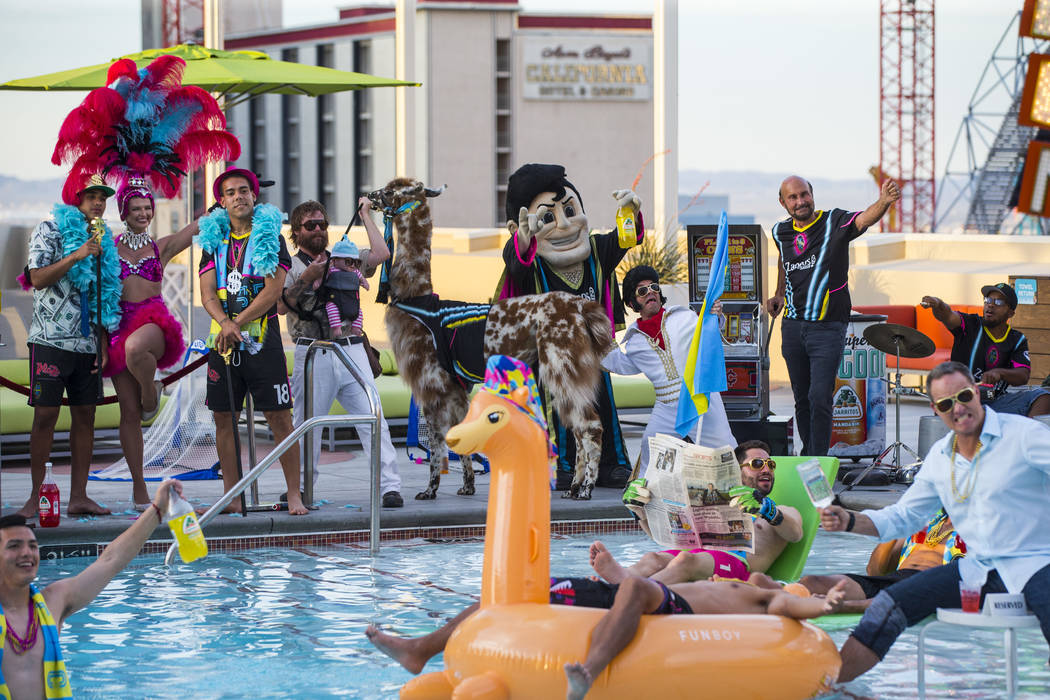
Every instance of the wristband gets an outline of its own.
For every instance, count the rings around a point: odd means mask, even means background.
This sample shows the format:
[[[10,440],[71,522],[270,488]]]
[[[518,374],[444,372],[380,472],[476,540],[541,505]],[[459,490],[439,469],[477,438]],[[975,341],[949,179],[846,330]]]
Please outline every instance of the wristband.
[[[855,524],[855,520],[856,520],[854,512],[848,512],[849,518],[848,522],[845,528],[845,531],[849,532],[853,531]]]

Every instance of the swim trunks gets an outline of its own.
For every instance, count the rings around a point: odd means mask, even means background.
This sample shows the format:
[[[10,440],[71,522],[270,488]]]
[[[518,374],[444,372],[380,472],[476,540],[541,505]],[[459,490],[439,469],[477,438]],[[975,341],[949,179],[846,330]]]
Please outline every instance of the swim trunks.
[[[619,586],[595,579],[570,577],[566,578],[550,577],[549,604],[608,609],[612,607]],[[683,598],[663,584],[655,581],[663,591],[663,600],[658,608],[648,614],[660,615],[693,614],[691,607]]]
[[[703,548],[690,549],[690,553],[708,553],[714,561],[714,574],[722,578],[732,578],[745,581],[749,578],[750,574],[746,561],[746,555],[742,551],[739,555],[720,550],[711,550]],[[676,557],[682,550],[662,550]]]

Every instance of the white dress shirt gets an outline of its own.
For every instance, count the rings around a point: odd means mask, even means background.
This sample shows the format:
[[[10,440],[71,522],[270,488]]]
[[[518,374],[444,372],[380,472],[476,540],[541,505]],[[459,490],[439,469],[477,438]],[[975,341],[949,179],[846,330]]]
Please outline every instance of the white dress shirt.
[[[998,414],[985,406],[985,417],[980,437],[981,447],[972,462],[957,454],[952,458],[954,433],[950,433],[933,445],[913,484],[897,503],[880,510],[863,512],[873,521],[882,541],[909,536],[922,528],[937,509],[943,506],[967,548],[967,554],[960,562],[960,576],[966,582],[983,583],[989,570],[996,569],[1010,593],[1019,593],[1033,574],[1050,563],[1050,428],[1040,422],[1021,416]],[[973,490],[968,498],[959,499],[967,490],[974,470]],[[951,485],[953,468],[955,475],[955,494]]]

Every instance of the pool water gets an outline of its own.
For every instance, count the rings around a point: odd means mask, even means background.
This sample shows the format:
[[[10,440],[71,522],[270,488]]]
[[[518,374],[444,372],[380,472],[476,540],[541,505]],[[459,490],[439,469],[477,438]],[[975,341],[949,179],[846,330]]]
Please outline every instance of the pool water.
[[[64,654],[78,698],[393,698],[411,675],[368,643],[362,631],[373,621],[408,636],[430,632],[478,598],[483,546],[481,540],[438,544],[418,540],[384,546],[374,559],[363,546],[337,546],[261,549],[241,553],[213,554],[190,565],[164,566],[160,556],[138,558],[100,594],[94,603],[68,620],[62,634]],[[990,698],[1005,695],[1000,633],[989,632],[963,636],[943,629],[929,636],[927,678],[929,697]],[[883,663],[845,689],[859,697],[916,698],[916,632],[913,628],[900,638]],[[806,569],[807,573],[863,572],[873,542],[868,537],[820,532]],[[1019,697],[1050,698],[1050,672],[1046,667],[1047,647],[1038,630],[1019,633]],[[552,572],[558,575],[588,575],[588,537],[556,537],[552,543]],[[631,563],[653,546],[636,535],[609,535],[602,538],[620,560]],[[43,584],[80,572],[89,560],[41,562],[39,579]],[[844,630],[830,633],[839,646],[849,633]],[[425,670],[441,669],[439,656]]]

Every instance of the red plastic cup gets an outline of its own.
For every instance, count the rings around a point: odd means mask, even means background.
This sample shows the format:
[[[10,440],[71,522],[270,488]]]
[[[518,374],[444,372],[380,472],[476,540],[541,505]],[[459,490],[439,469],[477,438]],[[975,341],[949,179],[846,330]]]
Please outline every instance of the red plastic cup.
[[[981,585],[968,584],[964,582],[960,582],[960,590],[961,606],[963,611],[969,613],[980,613],[980,603]]]

